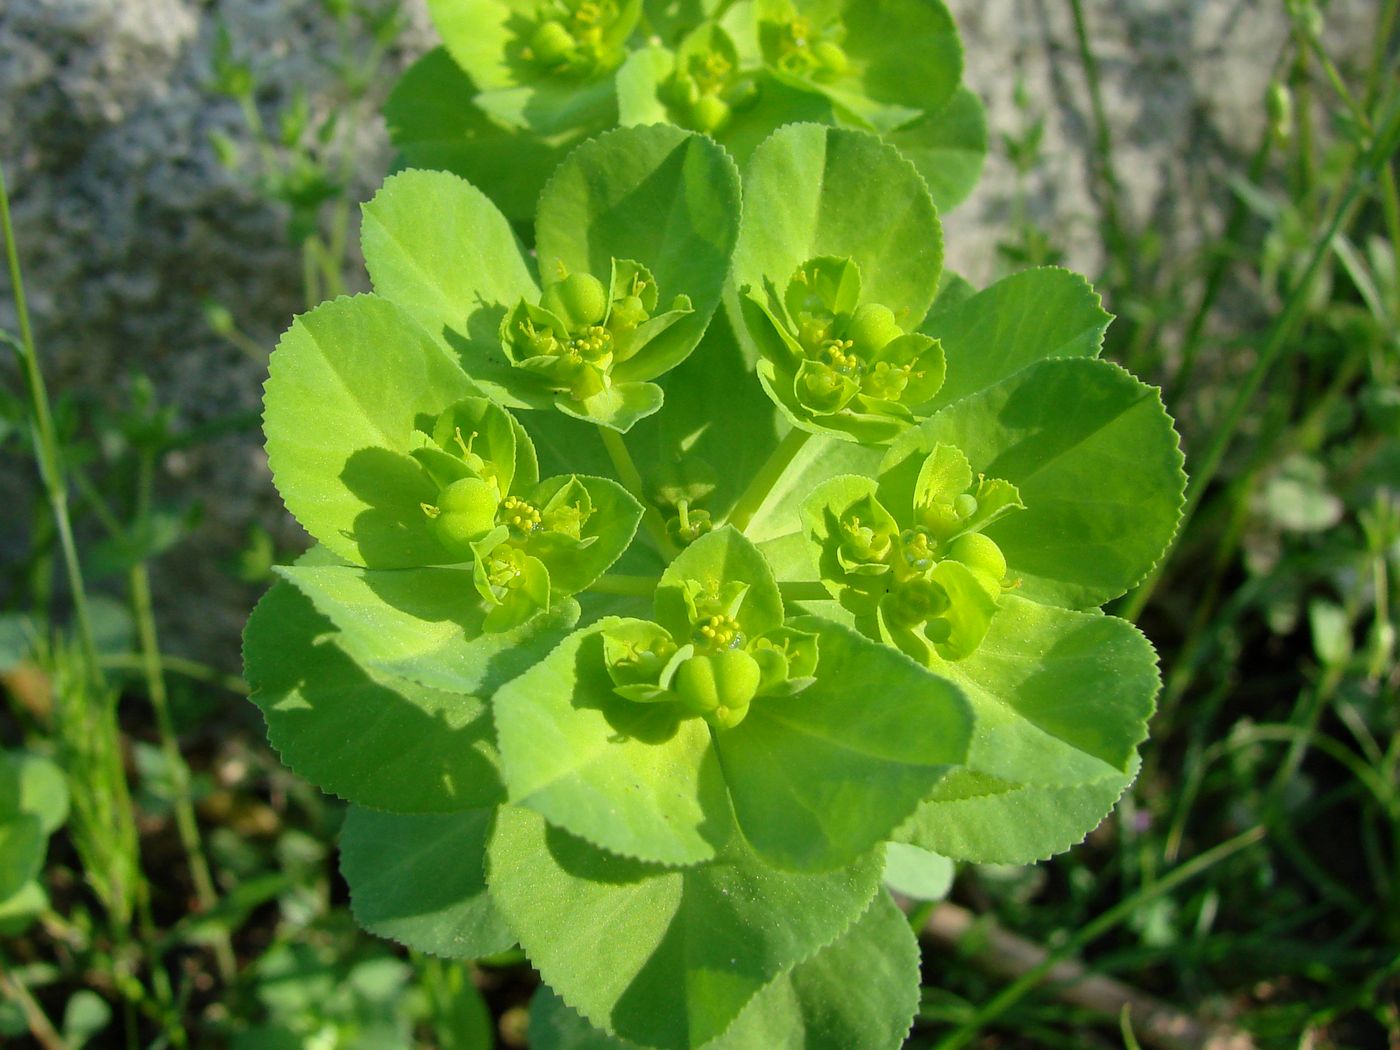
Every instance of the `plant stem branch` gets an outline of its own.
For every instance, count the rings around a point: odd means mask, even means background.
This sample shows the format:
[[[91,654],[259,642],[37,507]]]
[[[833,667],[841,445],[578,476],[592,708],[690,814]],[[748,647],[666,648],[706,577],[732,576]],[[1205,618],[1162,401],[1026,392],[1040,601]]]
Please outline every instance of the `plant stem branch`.
[[[1082,927],[1064,943],[1046,952],[1040,961],[1026,969],[1020,977],[976,1011],[973,1017],[936,1045],[936,1050],[956,1050],[967,1045],[989,1024],[1021,1000],[1048,977],[1065,975],[1063,970],[1056,974],[1057,965],[1118,925],[1149,901],[1161,896],[1201,874],[1218,863],[1263,839],[1266,833],[1263,827],[1254,827],[1204,852],[1116,905]],[[1222,1050],[1229,1044],[1219,1044]]]
[[[20,980],[12,978],[0,968],[0,990],[6,998],[18,1004],[30,1034],[44,1050],[67,1050],[68,1045],[49,1019],[38,1002],[33,998]]]
[[[200,662],[166,653],[160,653],[160,663],[165,672],[218,687],[235,695],[246,696],[249,691],[248,685],[241,677],[223,674],[216,669]],[[145,671],[145,657],[142,653],[125,652],[103,654],[99,662],[105,670],[122,671]]]
[[[727,523],[739,530],[744,531],[794,459],[812,436],[810,432],[794,427],[780,442],[741,495],[727,518]]]
[[[1122,190],[1113,165],[1113,145],[1100,82],[1097,60],[1090,45],[1082,0],[1069,0],[1075,30],[1076,44],[1088,92],[1094,128],[1094,173],[1099,184],[1100,204],[1112,257],[1122,264],[1127,285],[1135,288],[1138,252],[1128,247],[1128,237],[1123,223],[1121,206]]]
[[[607,427],[597,426],[600,436],[622,484],[643,506],[643,524],[647,528],[663,558],[668,562],[674,559],[679,551],[668,535],[664,520],[647,496],[645,484],[621,434]]]
[[[1397,114],[1400,106],[1392,106],[1390,117],[1382,126],[1366,156],[1360,160],[1321,237],[1317,240],[1307,265],[1289,295],[1284,307],[1271,326],[1253,367],[1242,383],[1208,446],[1192,469],[1180,525],[1175,537],[1155,569],[1124,601],[1118,613],[1129,620],[1136,620],[1149,600],[1174,549],[1199,506],[1203,496],[1219,469],[1238,429],[1263,383],[1282,353],[1308,306],[1308,292],[1333,248],[1334,242],[1344,223],[1381,165],[1388,163],[1389,150],[1400,124]]]
[[[208,914],[218,906],[218,896],[203,846],[192,799],[190,770],[180,750],[170,711],[153,610],[149,572],[144,561],[130,569],[129,584],[148,696],[155,716],[161,752],[172,780],[174,817],[200,910]],[[236,959],[227,931],[221,929],[211,943],[220,978],[227,986],[235,980],[237,973]]]
[[[27,304],[3,168],[0,168],[0,226],[3,230],[7,261],[19,328],[19,345],[31,407],[34,444],[42,481],[51,507],[69,581],[78,636],[87,674],[91,683],[97,685],[103,682],[88,610],[85,590],[68,508],[67,492],[57,437],[55,432],[45,383],[38,361]]]
[[[1135,1032],[1144,1042],[1170,1050],[1209,1048],[1216,1050],[1245,1050],[1255,1045],[1247,1035],[1219,1028],[1211,1028],[1173,1006],[1121,981],[1089,972],[1083,964],[1072,960],[1063,960],[1050,966],[1046,978],[1056,986],[1059,999],[1107,1017],[1117,1017],[1126,1010]],[[941,902],[921,926],[924,935],[948,949],[957,950],[971,934],[979,947],[971,961],[993,975],[1014,979],[1044,964],[1049,952],[1042,946],[1017,935],[953,903]]]

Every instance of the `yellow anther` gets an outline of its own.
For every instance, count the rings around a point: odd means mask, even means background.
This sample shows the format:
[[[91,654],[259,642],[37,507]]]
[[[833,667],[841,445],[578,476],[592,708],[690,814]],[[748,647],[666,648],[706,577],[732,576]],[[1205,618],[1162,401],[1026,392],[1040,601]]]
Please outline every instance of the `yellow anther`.
[[[532,503],[515,496],[508,496],[501,504],[498,513],[498,521],[519,532],[528,534],[540,526],[541,513]]]
[[[719,650],[734,648],[743,642],[739,623],[729,615],[720,614],[704,617],[698,622],[695,629],[695,642],[708,649]]]

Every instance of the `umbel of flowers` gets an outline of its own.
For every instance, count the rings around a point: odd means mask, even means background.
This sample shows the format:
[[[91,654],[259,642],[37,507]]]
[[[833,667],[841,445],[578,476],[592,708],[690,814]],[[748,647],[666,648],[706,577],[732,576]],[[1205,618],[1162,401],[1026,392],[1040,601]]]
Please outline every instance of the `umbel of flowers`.
[[[919,1001],[918,945],[883,882],[901,865],[1031,861],[1071,847],[1105,816],[1134,775],[1159,680],[1151,646],[1133,626],[1098,609],[1149,573],[1177,525],[1184,483],[1175,432],[1156,392],[1097,355],[1109,318],[1084,280],[1059,269],[1028,270],[979,291],[943,269],[938,215],[919,171],[873,132],[797,123],[756,147],[742,178],[721,144],[670,124],[613,131],[572,151],[540,195],[531,253],[485,194],[451,173],[411,170],[392,176],[364,210],[363,249],[374,292],[321,304],[295,320],[272,356],[264,403],[269,465],[288,508],[316,542],[258,604],[245,633],[246,672],[273,742],[291,768],[348,802],[341,861],[360,923],[420,951],[473,959],[520,946],[546,983],[533,1005],[532,1045],[750,1048],[790,1031],[829,1045],[898,1047]],[[618,58],[603,23],[631,17],[626,5],[529,7],[528,60],[584,81]],[[843,92],[840,53],[857,53],[852,5],[835,7],[847,21],[807,31],[786,15],[764,24],[775,74]]]
[[[668,123],[712,136],[741,162],[775,129],[798,120],[858,128],[879,134],[906,154],[925,176],[940,207],[952,207],[970,192],[980,173],[987,137],[981,103],[960,84],[963,60],[960,38],[943,0],[430,0],[429,9],[444,44],[410,68],[393,91],[386,112],[391,137],[407,165],[441,168],[464,176],[495,199],[512,219],[529,222],[541,187],[572,146],[613,127]]]

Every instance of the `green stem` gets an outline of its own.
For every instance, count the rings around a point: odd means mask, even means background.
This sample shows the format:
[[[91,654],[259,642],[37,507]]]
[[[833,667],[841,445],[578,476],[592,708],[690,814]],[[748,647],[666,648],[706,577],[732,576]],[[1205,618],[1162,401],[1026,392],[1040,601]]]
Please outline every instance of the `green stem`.
[[[1336,237],[1379,166],[1387,160],[1390,143],[1400,125],[1396,112],[1392,112],[1365,157],[1361,159],[1322,236],[1317,240],[1306,268],[1291,291],[1284,308],[1274,321],[1252,369],[1238,389],[1230,406],[1197,465],[1193,465],[1181,522],[1174,539],[1153,573],[1125,600],[1119,614],[1130,620],[1137,619],[1159,582],[1163,569],[1219,469],[1239,427],[1256,395],[1284,349],[1307,308],[1310,288],[1330,254]]]
[[[794,427],[779,443],[739,498],[727,519],[727,523],[742,531],[746,528],[794,459],[812,436],[810,432]]]
[[[46,1015],[41,1005],[30,994],[21,980],[8,976],[8,966],[0,966],[0,989],[5,998],[17,1004],[30,1034],[43,1050],[64,1050],[68,1045]]]
[[[650,597],[655,593],[660,581],[658,577],[618,575],[609,574],[601,577],[587,588],[598,593],[629,596]]]
[[[320,284],[320,270],[317,264],[316,250],[313,244],[314,234],[302,242],[302,273],[305,297],[308,310],[314,308],[322,299]]]
[[[1030,993],[1060,961],[1077,952],[1127,919],[1150,901],[1165,894],[1231,856],[1261,840],[1267,834],[1263,827],[1254,827],[1205,852],[1119,903],[1078,930],[1072,937],[1048,952],[1044,959],[975,1012],[973,1016],[953,1033],[936,1044],[936,1050],[955,1050],[969,1044],[984,1028]]]
[[[1379,13],[1372,57],[1366,80],[1366,102],[1368,106],[1374,103],[1380,95],[1391,49],[1391,39],[1400,20],[1400,0],[1387,0],[1383,8]]]
[[[643,505],[643,524],[647,528],[664,559],[669,562],[680,552],[667,533],[664,520],[660,513],[648,498],[644,481],[621,435],[616,431],[600,425],[596,428],[618,475],[620,483]]]
[[[1137,252],[1127,248],[1127,235],[1123,224],[1120,203],[1122,192],[1113,164],[1113,145],[1102,92],[1097,61],[1089,42],[1082,0],[1069,0],[1075,31],[1077,48],[1084,74],[1094,126],[1095,175],[1100,184],[1101,207],[1113,258],[1123,265],[1128,287],[1135,286]]]
[[[217,687],[236,695],[246,696],[249,691],[248,685],[241,677],[223,674],[214,668],[197,661],[162,653],[160,657],[161,666],[165,672]],[[124,671],[144,671],[145,659],[141,653],[105,653],[101,658],[101,665],[105,670]]]
[[[7,260],[19,328],[19,345],[33,417],[32,425],[36,458],[59,538],[70,587],[78,636],[87,674],[92,685],[100,685],[103,681],[89,615],[86,593],[72,529],[62,463],[45,384],[38,360],[28,310],[3,168],[0,168],[0,225],[3,229]]]
[[[1225,229],[1204,281],[1202,292],[1182,343],[1178,366],[1164,400],[1171,405],[1186,393],[1206,332],[1206,324],[1212,315],[1218,298],[1225,286],[1225,280],[1238,255],[1222,247],[1238,243],[1251,216],[1249,207],[1237,196],[1233,201]],[[1266,170],[1275,140],[1267,130],[1250,162],[1247,177],[1252,184],[1260,182]]]
[[[158,942],[151,903],[150,884],[143,876],[138,879],[136,907],[137,921],[145,947],[144,954],[149,963],[151,984],[155,992],[155,1003],[157,1018],[162,1026],[171,1045],[181,1049],[189,1044],[176,1004],[174,990],[157,946]]]
[[[129,572],[129,584],[148,696],[155,716],[161,752],[171,776],[176,828],[184,850],[190,875],[201,911],[208,913],[215,909],[219,899],[204,850],[192,799],[190,771],[180,750],[169,705],[152,603],[149,572],[145,562],[139,562]],[[220,978],[227,986],[235,980],[237,973],[236,960],[227,930],[221,928],[213,938],[212,946]]]

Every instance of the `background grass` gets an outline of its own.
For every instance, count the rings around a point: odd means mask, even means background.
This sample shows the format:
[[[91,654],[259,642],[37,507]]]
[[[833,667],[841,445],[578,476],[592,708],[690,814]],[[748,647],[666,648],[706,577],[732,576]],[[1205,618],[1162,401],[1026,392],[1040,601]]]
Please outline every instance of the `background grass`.
[[[924,1000],[910,1045],[936,1047],[1226,1046],[1371,1048],[1400,1046],[1400,681],[1395,659],[1400,537],[1400,203],[1393,166],[1400,123],[1396,0],[1378,2],[1373,53],[1341,67],[1321,42],[1322,6],[1291,0],[1278,13],[1291,27],[1267,100],[1268,126],[1251,157],[1229,176],[1230,210],[1221,235],[1188,260],[1162,258],[1152,229],[1133,226],[1102,94],[1092,29],[1080,0],[1061,0],[1073,18],[1094,146],[1093,189],[1108,255],[1096,282],[1117,318],[1105,353],[1163,387],[1183,434],[1192,481],[1188,520],[1156,576],[1112,610],[1139,622],[1160,648],[1165,686],[1139,782],[1082,848],[1034,868],[964,867],[946,904],[913,908],[910,919],[925,930]],[[68,772],[68,821],[50,840],[32,916],[0,915],[0,1041],[17,1046],[461,1047],[520,1044],[532,975],[516,956],[469,966],[416,957],[358,931],[348,914],[333,847],[342,809],[281,767],[236,676],[163,651],[154,617],[149,566],[191,529],[192,505],[156,498],[161,457],[256,422],[245,418],[191,431],[140,382],[121,411],[86,412],[80,391],[59,391],[50,406],[23,310],[14,342],[25,382],[0,398],[5,459],[31,472],[38,511],[24,527],[25,555],[4,567],[4,616],[0,618],[0,745],[49,757]],[[286,208],[290,248],[300,253],[308,303],[343,287],[349,238],[345,129],[315,127],[296,101],[266,126],[236,41],[222,39],[214,57],[215,89],[242,103],[258,151],[228,160]],[[397,14],[326,4],[340,24],[350,120],[371,111]],[[1038,227],[1016,203],[1000,250],[1007,270],[1057,259],[1056,231]],[[1029,175],[1043,162],[1040,129],[1028,99],[1024,127],[1000,130],[996,161]],[[256,533],[227,571],[256,584],[286,552]],[[265,354],[226,307],[209,303],[208,324],[251,357]],[[1066,984],[1065,959],[1099,982]],[[85,574],[102,580],[91,592],[67,583]]]

